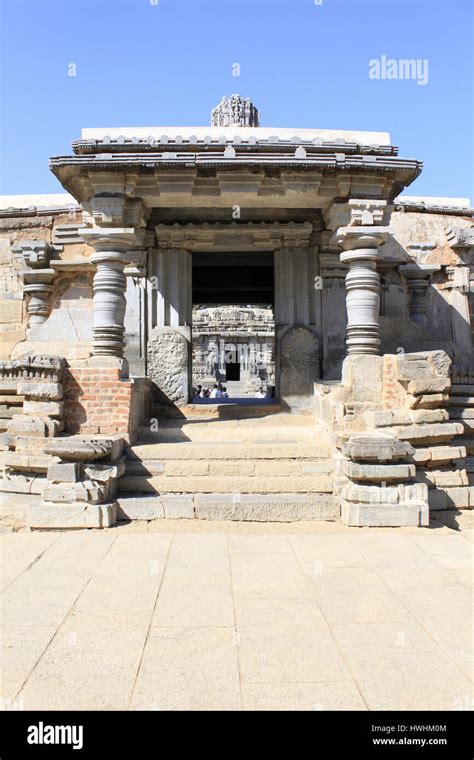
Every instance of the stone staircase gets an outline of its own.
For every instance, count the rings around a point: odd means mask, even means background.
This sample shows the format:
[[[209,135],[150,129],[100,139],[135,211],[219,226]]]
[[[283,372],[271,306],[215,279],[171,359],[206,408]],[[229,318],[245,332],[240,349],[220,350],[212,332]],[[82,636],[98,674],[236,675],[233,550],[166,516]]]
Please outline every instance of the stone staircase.
[[[465,468],[466,476],[464,482],[455,489],[450,489],[446,496],[448,508],[474,508],[474,371],[459,371],[454,370],[453,374],[448,403],[449,420],[463,425],[463,433],[455,438],[453,443],[465,449],[465,456],[461,464]]]
[[[161,517],[271,521],[286,521],[302,519],[336,520],[339,510],[333,491],[332,473],[333,465],[332,450],[329,442],[317,431],[313,415],[282,413],[277,405],[244,406],[219,404],[212,406],[191,405],[184,410],[185,418],[165,420],[159,423],[157,430],[142,429],[140,442],[129,448],[125,474],[119,481],[119,519],[153,519]]]

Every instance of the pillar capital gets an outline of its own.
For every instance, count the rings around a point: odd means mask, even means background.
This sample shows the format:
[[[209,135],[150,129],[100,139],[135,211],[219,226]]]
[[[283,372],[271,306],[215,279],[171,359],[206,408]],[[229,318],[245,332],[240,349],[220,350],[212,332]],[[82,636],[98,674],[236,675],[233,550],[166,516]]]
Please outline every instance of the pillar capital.
[[[81,230],[81,234],[85,242],[95,249],[96,253],[92,255],[91,259],[95,264],[97,255],[109,252],[117,254],[126,254],[129,250],[142,245],[145,234],[145,230],[132,227],[92,227]],[[131,257],[123,256],[124,263],[128,263]]]
[[[346,251],[366,248],[369,249],[376,249],[384,243],[392,232],[390,228],[385,226],[367,225],[349,226],[340,227],[335,233],[333,237],[334,241]]]

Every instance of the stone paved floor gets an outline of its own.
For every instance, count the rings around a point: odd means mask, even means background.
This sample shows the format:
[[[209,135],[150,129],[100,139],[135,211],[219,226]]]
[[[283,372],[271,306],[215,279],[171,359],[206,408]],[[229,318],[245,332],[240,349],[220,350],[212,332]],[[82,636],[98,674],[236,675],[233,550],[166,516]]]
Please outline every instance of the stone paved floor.
[[[455,532],[446,528],[386,530],[347,529],[333,524],[306,523],[270,525],[162,521],[150,524],[134,524],[107,531],[22,533],[2,535],[2,664],[1,695],[5,708],[44,709],[315,709],[468,709],[472,703],[472,531]]]

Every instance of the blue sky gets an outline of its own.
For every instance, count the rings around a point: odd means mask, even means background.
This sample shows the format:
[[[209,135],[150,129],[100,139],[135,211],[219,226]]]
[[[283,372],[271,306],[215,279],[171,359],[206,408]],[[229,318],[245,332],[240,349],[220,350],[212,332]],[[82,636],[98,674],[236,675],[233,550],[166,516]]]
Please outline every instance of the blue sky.
[[[424,160],[424,172],[409,189],[410,194],[470,197],[473,201],[473,0],[323,0],[321,6],[310,0],[58,0],[2,0],[2,179],[1,194],[56,192],[63,190],[48,168],[48,156],[69,154],[71,140],[79,138],[81,127],[208,125],[211,108],[225,95],[237,92],[252,99],[261,111],[261,126],[352,129],[389,131],[402,156]],[[395,59],[413,58],[428,61],[428,84],[421,85],[415,80],[369,79],[369,61],[384,56]],[[232,76],[233,63],[240,63],[240,77]],[[69,76],[69,64],[75,64],[77,76]]]

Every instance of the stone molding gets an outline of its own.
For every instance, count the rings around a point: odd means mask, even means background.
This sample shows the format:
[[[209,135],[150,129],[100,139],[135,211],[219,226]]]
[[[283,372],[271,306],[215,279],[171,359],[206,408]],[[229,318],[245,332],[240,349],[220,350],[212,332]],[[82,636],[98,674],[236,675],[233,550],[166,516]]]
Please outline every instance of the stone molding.
[[[157,225],[155,229],[158,246],[163,248],[193,251],[221,248],[233,248],[244,245],[259,250],[275,250],[285,247],[310,247],[313,226],[310,222],[285,224],[277,223],[257,223],[239,224],[235,222],[227,225],[217,224]]]

